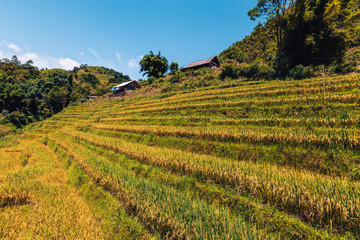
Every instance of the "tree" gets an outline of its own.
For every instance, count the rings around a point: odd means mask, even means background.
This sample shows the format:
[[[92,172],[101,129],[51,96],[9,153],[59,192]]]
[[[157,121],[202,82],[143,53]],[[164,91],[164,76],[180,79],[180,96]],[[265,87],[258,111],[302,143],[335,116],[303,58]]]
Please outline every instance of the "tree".
[[[55,87],[51,89],[48,95],[48,97],[51,102],[52,107],[55,113],[59,112],[67,106],[69,102],[70,96],[70,90],[65,86],[55,86]]]
[[[21,62],[19,61],[17,56],[15,54],[12,58],[11,62],[16,65],[21,65]]]
[[[302,66],[329,64],[334,62],[341,63],[345,54],[346,46],[345,38],[347,31],[342,31],[348,29],[341,24],[345,22],[349,23],[345,18],[348,14],[341,13],[348,8],[351,9],[354,7],[347,7],[349,2],[340,4],[338,0],[317,1],[310,5],[308,0],[297,0],[288,16],[288,25],[284,37],[284,54],[288,62],[289,68],[292,68],[298,65],[304,65]],[[353,32],[349,28],[348,32]]]
[[[283,33],[286,26],[285,22],[286,18],[285,12],[287,8],[289,8],[296,0],[258,0],[257,6],[247,13],[251,20],[255,20],[260,17],[265,17],[267,21],[272,21],[274,28],[276,37],[276,41],[278,50],[278,70],[281,75],[281,67],[282,69],[281,62],[282,58],[284,41],[283,40]]]
[[[32,60],[28,60],[24,65],[24,67],[27,67],[28,68],[32,66],[33,65],[33,61]]]
[[[294,0],[259,0],[256,7],[249,11],[248,14],[251,20],[255,20],[260,17],[265,17],[267,21],[271,20],[274,22],[274,26],[276,34],[276,39],[279,51],[280,50],[282,49],[283,39],[284,22],[285,18],[285,12],[287,8],[291,6],[294,2]]]
[[[179,64],[176,62],[172,62],[169,67],[171,72],[173,73],[174,72],[178,70]]]
[[[92,85],[94,88],[95,86],[100,84],[100,82],[95,75],[88,73],[86,74],[81,74],[80,76],[80,80],[86,83],[88,83]]]
[[[168,62],[166,58],[160,55],[160,51],[156,56],[151,50],[149,54],[144,56],[140,63],[141,68],[139,73],[144,72],[143,75],[147,75],[149,77],[153,76],[153,77],[157,78],[161,77],[167,72],[168,68]]]
[[[84,84],[85,86],[73,81],[73,74],[65,71],[51,71],[41,73],[37,67],[32,66],[33,62],[30,60],[23,65],[15,55],[11,60],[7,59],[0,60],[0,124],[10,122],[19,127],[44,117],[50,117],[51,115],[60,111],[70,103],[84,98],[90,94],[90,90],[96,90],[97,94],[103,90],[99,87],[99,81],[95,75],[78,73],[84,75],[85,81],[90,84]],[[117,77],[124,77],[120,72]]]
[[[80,69],[85,69],[89,66],[86,64],[81,64],[80,67]]]

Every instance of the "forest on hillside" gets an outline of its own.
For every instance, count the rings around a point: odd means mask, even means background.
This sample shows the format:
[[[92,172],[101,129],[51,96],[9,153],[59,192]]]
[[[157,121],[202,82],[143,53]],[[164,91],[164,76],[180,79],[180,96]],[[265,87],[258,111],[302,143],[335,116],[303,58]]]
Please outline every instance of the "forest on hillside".
[[[24,126],[29,123],[44,119],[53,115],[61,111],[70,104],[74,104],[80,101],[84,101],[89,94],[97,94],[101,95],[107,92],[111,84],[124,82],[130,79],[128,76],[111,69],[103,67],[89,67],[84,64],[79,67],[75,67],[73,71],[68,71],[60,69],[40,70],[34,66],[32,61],[30,60],[23,64],[19,61],[17,57],[13,56],[12,60],[6,59],[0,60],[0,124],[13,124],[18,127]]]
[[[303,74],[309,77],[321,69],[320,65],[324,65],[330,73],[342,74],[354,71],[357,64],[360,59],[360,1],[356,0],[315,0],[277,1],[282,3],[284,2],[288,4],[288,8],[282,10],[283,4],[277,9],[281,14],[268,14],[272,7],[267,4],[272,1],[265,1],[259,0],[257,6],[253,9],[249,11],[249,17],[255,20],[259,18],[268,20],[265,24],[259,23],[252,34],[242,40],[235,43],[219,55],[220,60],[224,62],[233,63],[247,67],[260,68],[268,74],[274,73],[276,70],[278,76],[290,75],[292,77]]]

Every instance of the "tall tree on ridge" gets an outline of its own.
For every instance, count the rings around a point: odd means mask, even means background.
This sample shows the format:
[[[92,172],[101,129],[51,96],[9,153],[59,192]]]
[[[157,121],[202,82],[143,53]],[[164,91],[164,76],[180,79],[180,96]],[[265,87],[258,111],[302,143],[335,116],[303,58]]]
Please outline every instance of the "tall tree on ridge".
[[[161,57],[160,51],[156,56],[151,50],[149,54],[144,56],[142,60],[140,61],[140,65],[141,67],[140,72],[144,72],[143,75],[145,76],[158,78],[162,76],[167,72],[168,68],[168,62],[166,58],[162,56]]]
[[[283,36],[284,29],[286,25],[285,22],[286,18],[285,13],[288,8],[296,1],[293,0],[258,0],[256,7],[255,7],[247,13],[251,20],[256,20],[256,18],[263,17],[268,21],[273,21],[273,24],[276,36],[276,40],[278,51],[277,55],[278,61],[278,73],[281,74],[283,68],[282,64],[283,52],[284,41]]]

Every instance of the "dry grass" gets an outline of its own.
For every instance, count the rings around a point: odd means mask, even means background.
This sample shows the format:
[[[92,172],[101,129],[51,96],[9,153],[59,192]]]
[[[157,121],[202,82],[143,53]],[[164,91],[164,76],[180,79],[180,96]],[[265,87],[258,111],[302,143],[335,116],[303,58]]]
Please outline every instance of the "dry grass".
[[[11,165],[10,169],[1,168],[1,196],[3,204],[0,210],[0,227],[1,231],[0,235],[5,239],[18,239],[22,238],[41,239],[99,239],[103,238],[102,232],[88,207],[83,201],[81,196],[76,189],[67,185],[67,175],[66,170],[62,168],[54,155],[50,152],[48,148],[38,142],[30,140],[22,139],[17,147],[12,149],[0,150],[1,154],[1,161],[2,165]],[[19,158],[22,153],[29,158],[29,162],[25,166],[21,164]],[[9,163],[15,159],[19,159],[17,163]],[[6,199],[8,204],[4,204]]]
[[[360,99],[358,85],[360,78],[358,74],[327,78],[325,99],[322,92],[322,79],[308,79],[301,81],[244,82],[236,81],[194,90],[160,93],[161,89],[144,88],[130,96],[114,101],[97,101],[72,107],[48,120],[33,125],[16,139],[18,144],[2,141],[0,151],[0,238],[67,239],[152,239],[157,237],[180,239],[259,239],[274,238],[279,239],[312,238],[354,238],[359,235],[360,213],[360,168],[359,109],[357,105]],[[304,165],[312,162],[316,168],[317,156],[321,156],[322,168],[311,169]],[[307,159],[297,164],[286,164],[294,157],[303,156]],[[273,160],[257,161],[251,158],[260,155]],[[278,226],[266,225],[267,220],[282,224]],[[235,153],[244,156],[240,160]],[[290,150],[283,154],[283,149]]]

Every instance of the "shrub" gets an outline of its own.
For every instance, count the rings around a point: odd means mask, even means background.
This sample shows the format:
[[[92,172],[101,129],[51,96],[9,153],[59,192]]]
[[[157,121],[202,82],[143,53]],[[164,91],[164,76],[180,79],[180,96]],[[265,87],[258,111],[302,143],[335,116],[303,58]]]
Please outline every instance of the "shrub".
[[[172,73],[177,71],[179,67],[179,64],[176,62],[172,62],[169,67],[171,72],[172,72]]]
[[[87,74],[82,74],[81,76],[81,80],[84,82],[91,84],[93,86],[100,84],[100,82],[97,78],[97,77],[89,73]]]
[[[19,128],[23,125],[26,125],[27,124],[27,120],[23,114],[18,111],[14,111],[12,112],[8,115],[7,116],[7,117],[9,120],[11,122],[16,126]]]
[[[257,78],[268,79],[272,78],[276,73],[275,69],[270,66],[261,64],[260,64],[258,65],[257,66]]]
[[[185,77],[185,73],[179,70],[175,72],[173,77],[172,77],[168,80],[172,83],[177,83],[181,82],[184,78]]]
[[[245,60],[246,62],[247,57],[245,53],[244,52],[236,51],[233,51],[229,52],[229,54],[228,58],[230,59],[233,59],[240,63],[244,62]]]
[[[165,87],[161,90],[161,93],[164,93],[169,92],[175,90],[176,86],[176,85],[171,83],[167,83],[163,86]]]
[[[231,65],[225,65],[222,70],[220,74],[220,79],[223,80],[228,77],[229,78],[233,79],[237,79],[241,76],[240,75],[239,67],[238,67]]]
[[[350,63],[346,63],[335,65],[331,70],[332,73],[341,74],[345,74],[349,73],[354,72],[356,71],[356,67],[354,63],[352,62],[348,62]]]
[[[190,87],[189,86],[188,82],[185,82],[181,87],[182,90],[186,90]]]
[[[250,78],[255,78],[257,76],[258,70],[258,66],[256,65],[242,65],[244,66],[240,66],[239,71],[240,69],[240,75],[241,77]]]
[[[207,67],[203,67],[205,68],[201,68],[196,71],[195,74],[196,75],[204,76],[206,74],[211,72],[211,69]]]
[[[108,88],[102,87],[98,87],[97,89],[96,87],[95,94],[95,95],[100,96],[101,96],[109,92]]]
[[[151,77],[148,77],[147,81],[150,86],[156,79],[154,76],[149,76]]]
[[[267,79],[272,77],[275,73],[275,70],[271,67],[266,65],[258,64],[254,64],[252,65],[235,66],[231,65],[225,65],[220,74],[220,78],[223,80],[227,77],[233,79],[238,79],[239,77],[250,78],[259,79],[263,78]]]
[[[288,76],[291,78],[298,80],[302,79],[309,78],[312,76],[313,76],[313,72],[311,71],[310,67],[305,67],[302,65],[298,65],[293,68],[289,70],[289,72]]]

